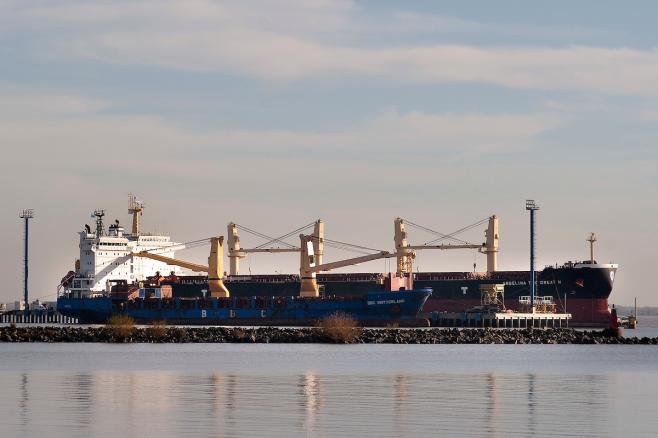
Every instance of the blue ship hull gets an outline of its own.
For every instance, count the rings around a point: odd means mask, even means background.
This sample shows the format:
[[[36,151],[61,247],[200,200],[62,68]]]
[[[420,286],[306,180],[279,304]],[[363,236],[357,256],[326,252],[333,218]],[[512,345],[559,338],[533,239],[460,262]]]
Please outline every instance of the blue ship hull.
[[[361,325],[384,325],[395,323],[402,325],[424,325],[427,321],[419,317],[422,308],[432,292],[430,288],[395,292],[372,292],[361,296],[347,297],[306,298],[294,297],[271,297],[193,298],[114,300],[109,297],[87,298],[72,298],[65,295],[58,298],[57,310],[64,315],[77,318],[82,323],[104,323],[113,315],[121,314],[129,316],[139,323],[149,323],[155,321],[165,321],[170,324],[233,325],[287,325],[291,326],[314,325],[321,319],[337,312],[348,314],[357,319]]]

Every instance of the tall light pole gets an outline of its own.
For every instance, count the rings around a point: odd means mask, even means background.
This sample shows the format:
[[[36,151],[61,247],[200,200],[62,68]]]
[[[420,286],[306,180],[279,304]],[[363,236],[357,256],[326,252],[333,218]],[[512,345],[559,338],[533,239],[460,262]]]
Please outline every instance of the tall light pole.
[[[530,274],[531,289],[530,287],[531,295],[530,297],[531,301],[531,310],[533,314],[535,310],[536,279],[535,266],[535,211],[539,210],[539,206],[536,205],[534,200],[526,200],[526,208],[530,213]]]
[[[25,312],[27,314],[29,310],[28,289],[28,253],[29,231],[29,220],[34,217],[34,209],[25,209],[19,214],[20,219],[24,219],[24,290]]]

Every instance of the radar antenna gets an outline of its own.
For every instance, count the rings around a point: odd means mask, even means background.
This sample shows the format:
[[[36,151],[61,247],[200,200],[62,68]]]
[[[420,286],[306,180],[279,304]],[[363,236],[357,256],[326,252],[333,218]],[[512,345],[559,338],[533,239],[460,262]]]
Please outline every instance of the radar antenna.
[[[104,210],[102,209],[98,209],[93,212],[92,218],[93,217],[97,218],[96,219],[96,236],[99,237],[103,236],[105,234],[104,231],[103,218],[105,214]]]

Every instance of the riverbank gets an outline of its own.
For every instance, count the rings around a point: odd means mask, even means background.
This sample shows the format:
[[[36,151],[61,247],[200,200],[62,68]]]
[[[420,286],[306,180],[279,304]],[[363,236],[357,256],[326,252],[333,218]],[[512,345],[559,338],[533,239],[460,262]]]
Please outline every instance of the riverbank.
[[[130,328],[126,330],[119,330],[115,327],[72,327],[32,326],[24,327],[8,326],[0,328],[0,342],[47,342],[52,343],[73,342],[128,343],[339,343],[392,344],[590,344],[635,344],[658,345],[658,337],[650,338],[622,337],[614,330],[590,331],[579,331],[571,329],[524,329],[520,330],[486,329],[354,329],[350,336],[340,338],[321,328],[278,328],[270,327],[248,328],[207,327],[199,328],[175,327],[164,327]]]

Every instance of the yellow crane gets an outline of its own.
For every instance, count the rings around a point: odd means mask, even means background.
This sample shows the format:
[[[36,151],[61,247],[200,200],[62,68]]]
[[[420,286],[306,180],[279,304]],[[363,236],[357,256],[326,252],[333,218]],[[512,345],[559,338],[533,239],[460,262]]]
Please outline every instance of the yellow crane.
[[[398,253],[391,253],[387,251],[381,251],[377,253],[328,263],[319,264],[316,256],[314,253],[314,244],[315,236],[304,235],[300,235],[301,243],[300,248],[301,252],[300,263],[300,296],[305,297],[319,297],[319,289],[316,277],[316,273],[358,264],[379,259],[396,257]]]
[[[398,274],[413,273],[412,262],[416,255],[415,250],[423,250],[427,249],[442,250],[465,249],[473,249],[487,256],[487,272],[495,272],[497,269],[497,256],[499,245],[499,219],[495,214],[488,218],[480,221],[459,231],[487,222],[488,226],[485,232],[486,241],[481,244],[472,244],[465,242],[457,244],[447,244],[433,245],[429,244],[421,245],[410,245],[407,240],[407,233],[405,227],[405,222],[428,231],[435,232],[425,227],[423,227],[401,218],[396,218],[394,222],[395,232],[394,238],[397,255],[397,270]],[[443,238],[452,238],[456,232],[449,235],[443,235]]]
[[[245,258],[248,254],[261,253],[285,253],[300,252],[302,248],[290,246],[282,240],[296,232],[308,228],[313,227],[314,245],[314,252],[318,263],[322,263],[322,259],[324,251],[324,223],[320,218],[314,222],[277,238],[270,238],[233,222],[230,222],[227,227],[227,236],[229,267],[229,276],[235,276],[239,274],[240,259]],[[270,248],[261,246],[254,248],[242,248],[240,244],[240,239],[238,230],[240,228],[260,237],[266,237],[270,241],[263,245],[274,243],[283,244],[290,247]]]
[[[223,251],[224,236],[210,238],[211,248],[207,266],[180,260],[144,251],[132,254],[133,257],[141,257],[163,262],[171,265],[178,266],[189,269],[195,272],[204,272],[208,273],[208,286],[213,297],[229,297],[230,293],[223,281],[224,268],[223,263],[224,249]]]

